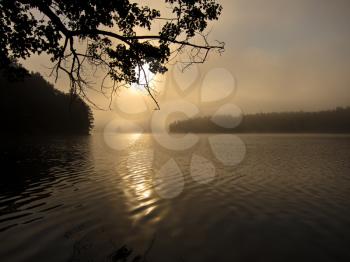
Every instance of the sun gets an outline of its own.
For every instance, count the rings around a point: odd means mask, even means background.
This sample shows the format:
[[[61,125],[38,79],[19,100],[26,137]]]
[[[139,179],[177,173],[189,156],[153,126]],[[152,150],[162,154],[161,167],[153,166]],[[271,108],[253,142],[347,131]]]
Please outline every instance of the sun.
[[[131,87],[130,90],[134,92],[144,91],[146,87],[152,87],[155,74],[151,72],[149,68],[150,68],[149,64],[144,64],[140,70],[137,70],[136,78],[137,76],[139,79],[138,83],[132,83],[130,87]]]

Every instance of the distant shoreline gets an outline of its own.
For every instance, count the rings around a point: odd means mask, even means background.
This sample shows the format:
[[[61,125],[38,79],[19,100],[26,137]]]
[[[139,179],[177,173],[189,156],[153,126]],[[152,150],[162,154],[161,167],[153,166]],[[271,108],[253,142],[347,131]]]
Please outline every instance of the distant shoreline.
[[[302,132],[235,132],[231,131],[223,132],[200,132],[202,131],[180,132],[171,131],[168,133],[173,134],[185,134],[189,133],[200,134],[230,134],[245,135],[243,134],[252,135],[350,135],[350,132]],[[144,133],[146,134],[150,134],[153,132],[148,132],[150,133]]]
[[[247,134],[251,133],[262,134],[322,134],[350,134],[350,107],[344,108],[339,107],[333,110],[314,112],[295,112],[267,113],[253,114],[242,116],[231,116],[230,114],[224,115],[208,116],[192,118],[173,122],[169,126],[169,133],[224,133]]]
[[[350,132],[342,133],[338,133],[332,132],[334,133],[329,133],[323,132],[325,133],[317,132],[308,132],[310,133],[304,132],[267,132],[263,133],[253,132],[244,132],[246,133],[240,132],[234,132],[230,131],[232,132],[167,132],[167,134],[171,134],[175,135],[179,134],[180,135],[189,133],[200,134],[229,134],[246,135],[244,134],[251,135],[341,135],[350,136]],[[116,132],[115,135],[122,135],[135,134],[135,133],[139,134],[138,132],[134,132],[130,131],[131,132],[125,132],[119,133],[121,132]],[[145,132],[139,133],[142,134],[148,135],[157,134],[161,134],[162,132],[143,131]],[[100,130],[96,131],[92,131],[90,135],[102,135],[104,134],[103,130]],[[79,136],[81,135],[76,135]]]

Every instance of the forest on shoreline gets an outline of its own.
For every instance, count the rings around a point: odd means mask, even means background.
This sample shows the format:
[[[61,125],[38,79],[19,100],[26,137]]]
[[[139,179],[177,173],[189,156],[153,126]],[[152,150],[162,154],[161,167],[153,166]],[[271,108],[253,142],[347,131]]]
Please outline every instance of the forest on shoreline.
[[[48,82],[38,73],[29,73],[18,79],[11,79],[4,72],[0,72],[0,92],[1,96],[0,111],[2,115],[2,126],[0,133],[14,135],[34,135],[61,134],[65,135],[70,134],[89,134],[93,126],[93,116],[90,107],[77,95],[67,94],[55,89],[53,85]]]
[[[329,110],[314,112],[292,112],[268,113],[248,114],[239,119],[229,115],[223,115],[215,116],[215,120],[212,116],[199,117],[176,121],[169,125],[169,131],[173,133],[252,133],[350,133],[350,107],[339,107],[333,110]],[[236,123],[240,122],[235,128],[225,128],[224,126],[228,126],[232,123]],[[223,125],[221,126],[215,123],[223,123]]]

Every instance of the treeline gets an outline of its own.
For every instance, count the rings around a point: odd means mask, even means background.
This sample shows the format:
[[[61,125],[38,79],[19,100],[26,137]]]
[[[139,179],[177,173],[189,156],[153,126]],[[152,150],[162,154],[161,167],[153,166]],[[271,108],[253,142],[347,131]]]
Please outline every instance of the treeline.
[[[0,133],[11,134],[15,135],[22,134],[88,134],[93,126],[93,116],[90,108],[80,97],[67,94],[57,90],[38,73],[31,73],[19,79],[10,79],[5,73],[0,71],[0,87],[1,101],[0,106],[1,120],[1,126]]]
[[[189,132],[200,133],[350,133],[350,107],[344,108],[339,107],[333,110],[314,112],[293,112],[271,113],[266,113],[252,114],[243,116],[242,120],[238,126],[234,128],[225,128],[218,125],[212,121],[212,117],[208,116],[188,119],[174,122],[169,125],[169,131],[176,133],[185,133]],[[220,123],[224,123],[226,127],[230,123],[234,123],[239,120],[229,115],[215,116],[215,122]]]

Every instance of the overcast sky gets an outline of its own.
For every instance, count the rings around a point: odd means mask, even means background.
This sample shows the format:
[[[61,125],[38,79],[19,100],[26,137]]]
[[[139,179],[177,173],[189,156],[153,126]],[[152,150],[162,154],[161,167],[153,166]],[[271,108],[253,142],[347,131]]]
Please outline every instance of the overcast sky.
[[[233,71],[238,80],[238,101],[246,111],[263,111],[297,109],[314,110],[350,104],[350,1],[344,0],[240,0],[231,1],[223,1],[224,11],[220,26],[215,28],[215,36],[227,42],[227,51],[221,63]]]
[[[212,26],[211,40],[217,39],[226,42],[226,52],[220,57],[213,53],[206,64],[198,68],[198,76],[191,87],[199,90],[207,73],[219,68],[228,70],[236,79],[236,92],[233,101],[246,113],[259,112],[296,110],[314,110],[335,108],[337,106],[350,106],[350,1],[346,0],[220,0],[224,8],[222,18]],[[50,64],[46,56],[32,58],[24,63],[29,68],[47,75]],[[173,89],[176,84],[186,83],[188,75],[175,74],[178,79],[174,82],[174,75],[171,70],[163,79],[166,83],[166,88]],[[97,123],[103,123],[107,118],[115,116],[114,112],[105,113],[96,112]],[[57,87],[64,90],[68,82],[63,78],[57,83]],[[52,78],[47,79],[52,82]]]

